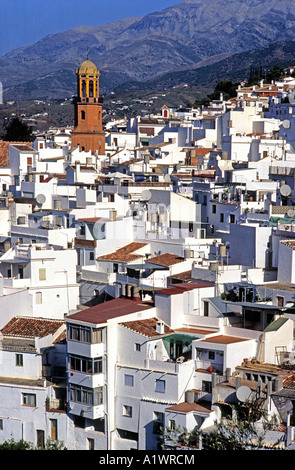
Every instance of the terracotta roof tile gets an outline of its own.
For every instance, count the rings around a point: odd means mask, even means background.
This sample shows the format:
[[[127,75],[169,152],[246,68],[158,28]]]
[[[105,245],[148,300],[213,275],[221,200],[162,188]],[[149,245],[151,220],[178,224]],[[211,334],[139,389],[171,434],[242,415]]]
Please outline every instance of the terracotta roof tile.
[[[115,251],[115,252],[100,256],[98,259],[101,260],[117,261],[130,262],[142,257],[142,255],[136,254],[136,251],[145,246],[149,244],[146,243],[133,242],[129,244]]]
[[[176,280],[187,281],[191,280],[192,276],[192,270],[191,270],[176,274],[172,276],[171,277]]]
[[[121,323],[121,325],[142,335],[148,337],[154,337],[160,335],[156,330],[156,324],[158,320],[156,317],[148,319],[132,321],[128,322]],[[164,325],[164,334],[170,334],[174,332],[174,331],[169,328],[168,326]]]
[[[178,412],[183,413],[196,412],[205,413],[211,413],[211,408],[210,403],[199,402],[195,403],[191,403],[183,402],[165,409],[165,410]]]
[[[165,266],[172,266],[181,262],[185,261],[185,259],[176,255],[168,253],[167,253],[151,258],[148,259],[148,262],[150,262],[154,264]]]
[[[218,336],[212,337],[201,340],[203,342],[215,343],[220,344],[231,344],[245,341],[249,341],[248,340],[247,338],[234,337],[232,336],[220,335]]]
[[[25,317],[14,317],[2,328],[1,333],[5,336],[34,337],[42,337],[46,336],[50,334],[54,334],[62,325],[65,325],[64,321],[60,320],[54,320],[41,318]]]
[[[286,388],[291,389],[295,389],[295,374],[292,374],[283,381],[283,387]]]
[[[25,142],[19,143],[21,142],[0,141],[0,167],[5,168],[9,167],[9,145],[22,144],[27,146],[31,146],[33,144],[30,142]]]

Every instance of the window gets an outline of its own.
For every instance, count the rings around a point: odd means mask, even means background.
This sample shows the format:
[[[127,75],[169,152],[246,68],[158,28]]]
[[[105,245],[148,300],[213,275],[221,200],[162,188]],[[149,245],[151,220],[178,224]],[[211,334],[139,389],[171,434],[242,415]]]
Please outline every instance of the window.
[[[135,343],[135,351],[139,352],[141,349],[141,345],[139,343]]]
[[[224,213],[220,213],[220,222],[223,223],[224,221]]]
[[[3,429],[3,419],[0,419],[0,431],[4,430]]]
[[[83,109],[81,112],[81,119],[84,120],[85,120],[85,112]]]
[[[69,339],[72,340],[78,341],[80,342],[91,343],[91,328],[89,327],[77,325],[70,325],[69,328]]]
[[[92,343],[101,343],[102,341],[102,329],[93,329],[92,332]]]
[[[22,404],[28,406],[36,406],[36,395],[34,394],[27,393],[23,393],[22,396]]]
[[[196,347],[196,357],[197,359],[201,359],[203,355],[203,350],[201,349],[197,349]]]
[[[94,253],[92,250],[89,254],[89,260],[92,260],[90,261],[94,260]]]
[[[214,360],[215,358],[215,352],[213,351],[209,351],[208,354],[209,359]]]
[[[91,329],[88,327],[81,326],[80,329],[80,340],[81,342],[90,343],[91,341]]]
[[[212,383],[208,381],[202,381],[202,391],[204,392],[211,393],[212,391]]]
[[[36,304],[42,304],[42,292],[36,292]]]
[[[40,268],[39,271],[39,280],[46,280],[46,269],[44,268]]]
[[[230,223],[234,224],[235,222],[235,215],[234,214],[230,214]]]
[[[123,416],[128,417],[132,417],[132,407],[128,405],[123,405]]]
[[[133,387],[134,385],[134,376],[129,374],[125,374],[124,377],[124,382],[125,386]]]
[[[160,412],[154,412],[153,415],[154,415],[153,424],[153,432],[154,434],[158,434],[161,432],[161,428],[164,428],[164,413]]]
[[[102,358],[100,357],[101,358],[97,358],[93,359],[93,371],[94,375],[96,373],[101,373],[103,372],[102,363]]]
[[[91,374],[101,373],[102,371],[102,357],[92,359],[83,357],[82,356],[70,355],[70,366],[71,370],[74,370],[80,372]]]
[[[94,80],[90,80],[89,83],[89,97],[93,97],[94,90],[93,81]]]
[[[15,356],[16,362],[16,366],[19,367],[23,367],[23,354],[16,354]]]
[[[81,225],[80,228],[80,235],[84,236],[85,234],[85,225]]]
[[[71,384],[70,387],[70,400],[73,401],[89,405],[94,405],[94,406],[102,404],[103,400],[103,389],[104,388],[100,387],[94,389],[87,387],[82,386],[75,384]]]
[[[169,420],[169,428],[173,431],[176,429],[176,425],[175,420]]]
[[[212,206],[212,213],[215,214],[216,212],[216,206],[214,203]]]
[[[159,393],[165,393],[165,380],[157,379],[156,382],[155,391]]]

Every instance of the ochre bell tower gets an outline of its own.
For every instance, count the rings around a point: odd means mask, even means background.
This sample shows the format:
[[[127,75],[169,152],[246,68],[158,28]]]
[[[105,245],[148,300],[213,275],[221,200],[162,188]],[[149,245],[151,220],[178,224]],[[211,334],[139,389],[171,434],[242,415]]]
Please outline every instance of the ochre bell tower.
[[[72,148],[79,147],[79,151],[90,151],[99,155],[105,155],[105,136],[102,125],[102,101],[99,96],[99,71],[93,62],[87,59],[80,66],[76,72],[77,78],[77,96],[75,102],[75,122],[74,129],[72,133]]]

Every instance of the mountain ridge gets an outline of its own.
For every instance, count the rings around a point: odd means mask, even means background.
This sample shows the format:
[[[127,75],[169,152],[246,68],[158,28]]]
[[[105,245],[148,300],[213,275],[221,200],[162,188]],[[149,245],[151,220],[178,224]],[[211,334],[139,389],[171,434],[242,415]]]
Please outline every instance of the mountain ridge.
[[[103,92],[110,92],[114,87],[129,81],[144,81],[162,76],[167,73],[198,67],[205,61],[217,62],[219,57],[236,54],[244,51],[262,48],[279,41],[291,41],[295,36],[295,5],[286,0],[206,0],[184,0],[163,10],[140,17],[132,17],[100,26],[79,26],[63,32],[48,35],[32,45],[13,50],[0,58],[0,79],[4,88],[4,97],[10,95],[14,87],[18,87],[51,74],[57,83],[62,72],[73,73],[86,56],[87,46],[89,51],[89,58],[97,65],[101,72]],[[44,86],[43,92],[45,97],[49,87]],[[64,91],[64,86],[55,91]],[[42,86],[37,93],[42,95]]]

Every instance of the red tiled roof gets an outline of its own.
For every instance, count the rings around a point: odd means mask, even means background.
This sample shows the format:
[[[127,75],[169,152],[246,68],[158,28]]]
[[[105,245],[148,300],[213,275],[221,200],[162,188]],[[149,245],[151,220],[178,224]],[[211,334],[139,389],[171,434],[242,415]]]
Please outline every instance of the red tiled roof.
[[[79,221],[80,221],[88,223],[95,223],[101,220],[107,220],[109,219],[105,219],[100,217],[95,217],[91,218],[80,218],[76,220]]]
[[[206,413],[211,413],[211,407],[209,402],[208,405],[203,402],[202,401],[202,405],[200,402],[194,403],[190,403],[185,402],[166,408],[166,410],[171,411],[173,411],[183,413],[195,412]]]
[[[148,259],[148,262],[150,262],[154,264],[165,266],[172,266],[181,262],[185,261],[185,259],[176,255],[168,253],[167,253],[151,258]]]
[[[30,146],[33,143],[29,142],[25,142],[19,143],[21,142],[0,141],[0,167],[5,168],[9,167],[9,145],[21,144]]]
[[[141,248],[147,245],[147,243],[146,243],[133,242],[129,244],[115,251],[115,252],[100,256],[99,255],[99,260],[119,261],[128,262],[133,261],[143,256],[135,253],[135,252]]]
[[[155,292],[156,295],[160,294],[167,295],[174,295],[181,294],[186,291],[192,290],[198,288],[213,287],[213,284],[208,283],[204,282],[193,282],[189,283],[180,283],[174,284],[167,288],[162,289]]]
[[[173,279],[185,281],[191,280],[192,274],[192,270],[188,270],[190,271],[187,271],[170,276],[173,278]]]
[[[293,374],[291,375],[285,379],[284,378],[283,385],[284,388],[295,389],[295,374]]]
[[[94,306],[78,312],[68,316],[67,319],[80,321],[89,323],[98,324],[106,323],[108,320],[130,314],[147,310],[154,307],[152,305],[144,302],[136,301],[130,299],[124,298],[117,298]]]
[[[32,151],[37,153],[37,151],[31,147],[32,144],[20,143],[9,143],[12,145],[18,149],[18,150],[26,152],[32,152]]]
[[[202,342],[207,342],[221,344],[231,344],[245,341],[249,341],[248,340],[247,338],[234,337],[232,336],[221,335],[217,336],[208,338],[202,340]]]
[[[159,335],[156,330],[156,324],[158,320],[158,319],[154,317],[149,319],[133,321],[121,323],[121,325],[142,335],[148,337],[154,337]],[[174,331],[169,328],[168,326],[164,325],[164,334],[170,334],[174,332]]]
[[[1,333],[5,336],[37,337],[42,337],[46,336],[50,334],[54,334],[61,326],[66,324],[63,320],[54,320],[41,318],[25,317],[14,317],[2,328]]]

